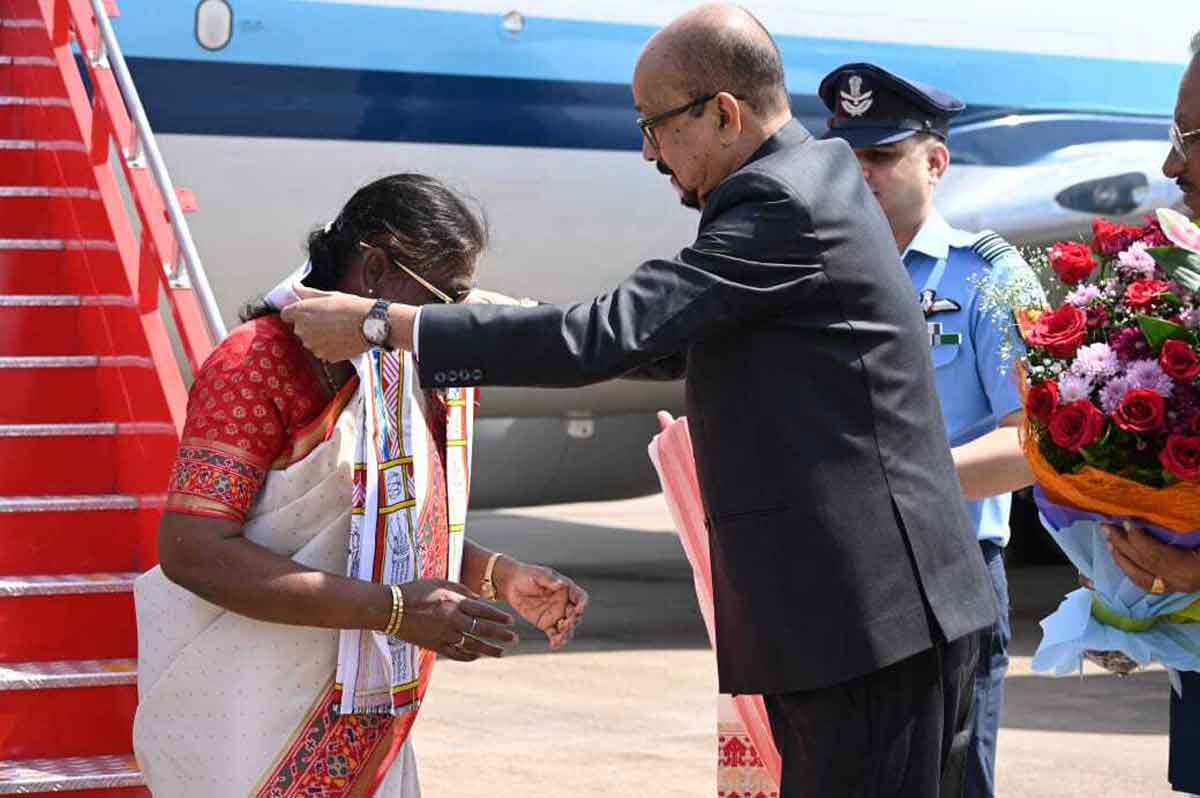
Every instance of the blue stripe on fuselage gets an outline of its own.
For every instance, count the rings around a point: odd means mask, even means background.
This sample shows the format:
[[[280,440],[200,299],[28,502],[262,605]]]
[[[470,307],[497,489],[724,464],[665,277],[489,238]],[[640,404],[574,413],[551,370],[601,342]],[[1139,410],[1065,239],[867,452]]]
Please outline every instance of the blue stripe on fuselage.
[[[252,64],[265,67],[305,67],[346,70],[356,75],[385,73],[516,79],[580,85],[610,84],[624,88],[624,102],[631,103],[627,87],[638,53],[654,28],[639,25],[530,17],[519,36],[504,32],[499,15],[295,0],[236,0],[234,34],[228,47],[216,52],[203,51],[194,37],[194,5],[153,0],[122,0],[122,15],[114,22],[127,55],[138,58],[193,60],[208,64]],[[849,61],[875,61],[913,79],[934,84],[961,97],[968,105],[1170,115],[1183,65],[791,36],[779,36],[791,90],[801,95],[813,94],[821,77],[833,67]]]
[[[128,62],[154,130],[159,133],[302,138],[621,150],[639,149],[641,140],[626,85],[361,71],[135,58]]]

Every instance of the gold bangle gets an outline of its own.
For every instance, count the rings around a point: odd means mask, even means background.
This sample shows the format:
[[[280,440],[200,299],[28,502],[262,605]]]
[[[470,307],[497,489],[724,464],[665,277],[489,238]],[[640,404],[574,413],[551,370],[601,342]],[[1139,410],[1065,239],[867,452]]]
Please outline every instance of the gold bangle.
[[[495,585],[493,581],[493,573],[496,563],[502,554],[497,552],[492,554],[486,566],[480,588],[480,595],[485,599],[491,601],[496,600],[497,596]]]
[[[404,599],[402,591],[399,585],[389,585],[392,595],[392,610],[389,622],[384,632],[388,637],[397,637],[403,620],[404,604]]]

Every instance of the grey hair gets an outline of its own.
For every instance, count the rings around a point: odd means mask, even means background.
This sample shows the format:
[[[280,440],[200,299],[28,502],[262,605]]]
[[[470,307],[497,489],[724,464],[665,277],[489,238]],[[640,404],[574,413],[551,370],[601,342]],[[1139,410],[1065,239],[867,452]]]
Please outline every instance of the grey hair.
[[[1200,56],[1200,30],[1192,38],[1190,44],[1190,50],[1193,57]]]

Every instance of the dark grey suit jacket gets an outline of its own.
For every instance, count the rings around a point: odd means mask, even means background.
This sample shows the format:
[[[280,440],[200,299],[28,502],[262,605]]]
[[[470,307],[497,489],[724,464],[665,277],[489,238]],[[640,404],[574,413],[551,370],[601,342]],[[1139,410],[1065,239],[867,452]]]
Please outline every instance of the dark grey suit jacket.
[[[843,141],[817,141],[793,120],[707,197],[695,243],[671,259],[649,260],[607,295],[574,305],[525,308],[426,305],[421,311],[419,346],[421,384],[575,386],[642,371],[668,376],[685,362],[687,412],[710,531],[721,691],[736,693],[776,693],[825,687],[877,670],[944,640],[952,640],[992,623],[997,615],[992,589],[963,506],[936,396],[926,327],[882,211],[869,192],[851,150]]]

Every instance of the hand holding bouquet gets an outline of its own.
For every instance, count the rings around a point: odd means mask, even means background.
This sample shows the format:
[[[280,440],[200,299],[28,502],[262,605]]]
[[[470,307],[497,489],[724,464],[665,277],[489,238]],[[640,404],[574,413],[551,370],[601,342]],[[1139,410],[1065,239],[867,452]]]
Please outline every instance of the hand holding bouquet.
[[[1142,665],[1156,659],[1175,669],[1200,669],[1200,625],[1191,622],[1189,613],[1197,594],[1166,594],[1165,584],[1155,576],[1145,590],[1119,567],[1100,524],[1131,522],[1170,547],[1200,548],[1200,290],[1200,228],[1175,211],[1163,210],[1143,228],[1096,221],[1092,244],[1060,243],[1050,249],[1045,261],[1064,300],[1053,310],[1022,312],[1021,327],[1029,349],[1022,363],[1026,413],[1025,449],[1038,484],[1034,492],[1045,525],[1082,574],[1093,581],[1096,589],[1073,592],[1043,625],[1045,635],[1034,661],[1035,670],[1077,671],[1087,650],[1120,651]]]

